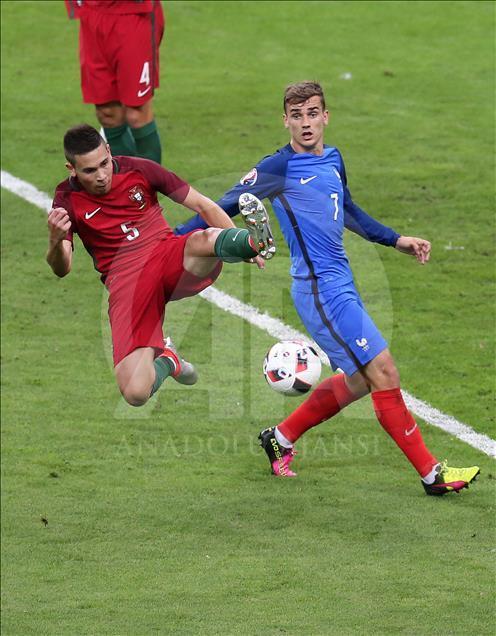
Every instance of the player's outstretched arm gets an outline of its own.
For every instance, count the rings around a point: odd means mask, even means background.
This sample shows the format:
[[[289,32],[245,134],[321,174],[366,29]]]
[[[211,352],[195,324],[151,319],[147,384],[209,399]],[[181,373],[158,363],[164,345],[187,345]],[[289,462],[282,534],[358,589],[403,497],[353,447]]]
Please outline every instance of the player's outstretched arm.
[[[429,261],[431,248],[431,243],[425,239],[414,237],[400,236],[397,241],[395,247],[397,249],[401,252],[414,256],[420,264],[424,264]]]
[[[71,227],[71,223],[67,211],[63,208],[54,208],[49,212],[48,219],[49,245],[46,257],[48,263],[55,274],[60,277],[67,275],[70,271],[72,262],[72,243],[66,238]]]
[[[194,211],[198,212],[207,225],[211,227],[222,228],[222,229],[236,227],[229,216],[225,213],[223,209],[210,199],[194,189],[191,186],[188,194],[182,203],[186,207]]]

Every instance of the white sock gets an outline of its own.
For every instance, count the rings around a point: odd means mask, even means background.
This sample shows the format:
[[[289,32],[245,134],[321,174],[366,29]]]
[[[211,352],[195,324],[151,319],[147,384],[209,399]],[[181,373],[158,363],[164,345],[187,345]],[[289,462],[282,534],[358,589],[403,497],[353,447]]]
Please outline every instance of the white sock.
[[[286,448],[292,448],[293,444],[281,433],[280,432],[276,426],[275,431],[276,432],[274,432],[276,440],[277,440],[279,444]]]
[[[429,485],[433,484],[438,473],[439,472],[440,464],[436,464],[428,474],[421,478],[424,483],[428,485]]]

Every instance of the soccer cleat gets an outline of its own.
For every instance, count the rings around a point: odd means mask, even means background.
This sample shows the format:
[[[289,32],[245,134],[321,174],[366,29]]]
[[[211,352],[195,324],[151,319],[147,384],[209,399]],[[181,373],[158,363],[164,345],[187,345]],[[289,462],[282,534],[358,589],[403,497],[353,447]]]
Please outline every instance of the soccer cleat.
[[[265,450],[270,462],[272,474],[281,477],[295,477],[296,473],[291,470],[290,466],[296,453],[292,448],[286,448],[279,444],[275,436],[275,429],[272,427],[261,431],[258,437],[261,447]]]
[[[435,480],[432,484],[427,484],[422,481],[423,486],[427,495],[440,496],[450,492],[458,492],[464,488],[468,488],[470,483],[472,483],[480,473],[480,468],[477,466],[466,468],[453,468],[448,466],[446,460],[441,464],[439,464],[437,474]]]
[[[270,227],[268,215],[262,202],[256,197],[248,192],[240,196],[238,202],[239,208],[256,249],[262,258],[267,260],[273,257],[276,251],[273,235]]]
[[[167,358],[168,361],[172,363],[174,369],[172,376],[178,383],[186,385],[192,385],[196,383],[198,379],[198,375],[194,366],[189,362],[180,357],[175,346],[169,336],[164,341],[164,351],[160,356]]]

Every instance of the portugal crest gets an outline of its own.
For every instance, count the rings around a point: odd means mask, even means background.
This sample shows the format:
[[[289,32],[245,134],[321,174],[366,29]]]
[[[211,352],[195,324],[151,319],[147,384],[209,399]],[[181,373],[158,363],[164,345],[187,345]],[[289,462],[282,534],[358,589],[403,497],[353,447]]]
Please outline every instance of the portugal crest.
[[[142,210],[146,205],[145,193],[143,189],[140,185],[136,185],[128,191],[130,200],[137,205],[139,210]]]

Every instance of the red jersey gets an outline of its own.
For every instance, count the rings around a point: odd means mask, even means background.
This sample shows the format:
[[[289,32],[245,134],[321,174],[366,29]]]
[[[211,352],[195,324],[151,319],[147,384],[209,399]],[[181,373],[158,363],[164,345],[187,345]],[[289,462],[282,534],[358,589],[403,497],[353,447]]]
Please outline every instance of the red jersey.
[[[88,9],[108,14],[118,14],[120,15],[129,14],[152,13],[155,5],[161,0],[65,0],[66,9],[70,18],[78,19],[82,11]]]
[[[132,267],[141,263],[157,244],[158,241],[174,234],[162,214],[162,208],[158,202],[157,191],[182,204],[188,193],[190,186],[176,175],[154,162],[146,159],[122,156],[113,158],[113,171],[111,191],[103,196],[92,195],[82,188],[76,178],[69,177],[57,186],[52,207],[63,207],[68,213],[72,226],[66,238],[72,242],[74,232],[78,234],[86,249],[92,257],[96,268],[102,275],[103,282],[111,268]]]

